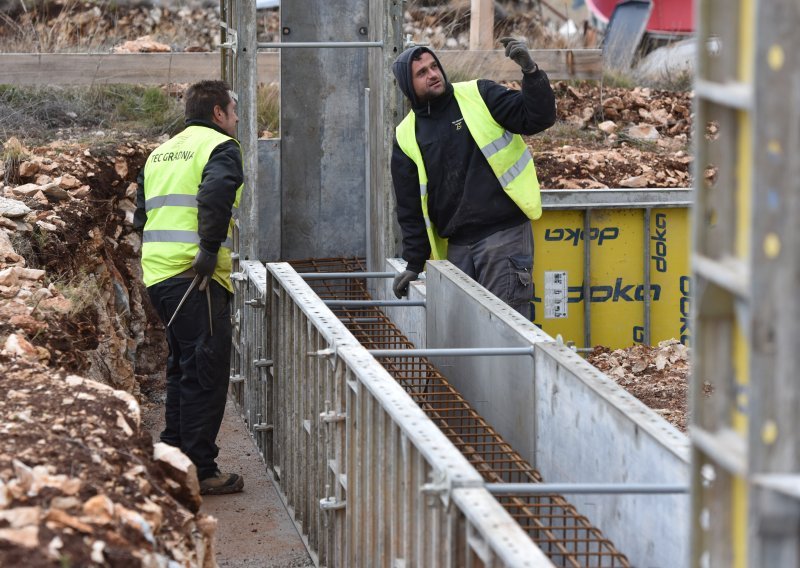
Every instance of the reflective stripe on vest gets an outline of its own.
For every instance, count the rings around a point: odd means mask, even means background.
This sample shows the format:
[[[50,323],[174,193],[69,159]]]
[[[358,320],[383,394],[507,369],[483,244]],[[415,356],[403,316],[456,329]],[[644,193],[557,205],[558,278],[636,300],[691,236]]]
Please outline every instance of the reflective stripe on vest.
[[[203,171],[212,151],[220,144],[234,139],[211,128],[200,126],[190,126],[152,152],[145,165],[145,206],[147,218],[143,234],[142,257],[143,279],[146,286],[150,286],[183,272],[189,268],[199,249],[197,209],[197,194],[202,178]],[[212,277],[232,293],[233,289],[230,279],[232,264],[231,251],[233,247],[232,232],[242,189],[241,185],[237,190],[227,237],[219,250],[217,266]]]
[[[538,219],[541,215],[541,199],[538,181],[533,161],[527,146],[521,136],[507,131],[494,120],[478,89],[476,80],[467,82],[453,83],[454,94],[468,129],[504,190],[529,219]],[[427,175],[415,132],[415,113],[410,111],[396,129],[397,142],[401,149],[417,166],[423,214],[434,260],[446,259],[447,241],[437,234],[428,214]]]

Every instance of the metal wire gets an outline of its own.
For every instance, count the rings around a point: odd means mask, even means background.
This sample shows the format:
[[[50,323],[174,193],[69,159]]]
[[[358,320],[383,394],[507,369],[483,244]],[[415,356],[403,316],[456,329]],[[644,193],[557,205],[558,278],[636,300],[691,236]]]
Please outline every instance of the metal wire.
[[[541,475],[506,442],[471,406],[447,380],[425,357],[413,356],[378,357],[387,370],[489,483],[543,483]],[[523,494],[495,494],[498,500],[555,565],[567,567],[630,567],[628,559],[561,495]],[[378,307],[364,307],[331,306],[332,310],[367,349],[411,349],[415,347]],[[369,299],[365,280],[309,279],[308,283],[321,299]],[[328,272],[365,271],[364,259],[330,258],[292,261],[292,266],[299,272]]]

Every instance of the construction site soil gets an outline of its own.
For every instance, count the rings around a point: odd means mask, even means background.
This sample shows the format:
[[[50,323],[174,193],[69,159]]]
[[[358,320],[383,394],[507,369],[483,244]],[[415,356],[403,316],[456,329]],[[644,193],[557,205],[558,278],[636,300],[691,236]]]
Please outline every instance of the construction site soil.
[[[0,106],[4,161],[0,162],[0,566],[82,566],[86,565],[155,566],[172,559],[183,566],[213,566],[214,520],[197,512],[198,496],[184,492],[186,469],[171,456],[156,459],[142,414],[162,399],[165,350],[164,332],[145,296],[138,260],[142,239],[132,229],[136,177],[148,154],[163,138],[81,128],[53,130],[48,143],[30,143]],[[555,82],[559,123],[529,140],[543,189],[677,188],[691,187],[691,92]],[[79,38],[93,37],[101,45],[115,45],[147,33],[175,49],[214,49],[218,22],[214,9],[147,7],[113,8],[117,24],[86,34],[87,25],[99,26],[107,14],[96,14],[97,4],[64,3],[50,20],[67,29],[84,26]],[[675,340],[653,346],[637,345],[613,351],[598,345],[587,359],[682,431],[686,428],[688,349]],[[40,22],[28,11],[29,21],[0,16],[0,39]],[[259,15],[262,34],[270,40],[278,28],[274,11]],[[459,28],[454,22],[449,29],[438,12],[419,10],[422,16],[436,15],[444,36]],[[407,24],[420,31],[425,23],[407,14]],[[76,46],[67,33],[59,45],[67,50]],[[174,95],[182,89],[164,86]],[[81,16],[91,11],[95,21]]]

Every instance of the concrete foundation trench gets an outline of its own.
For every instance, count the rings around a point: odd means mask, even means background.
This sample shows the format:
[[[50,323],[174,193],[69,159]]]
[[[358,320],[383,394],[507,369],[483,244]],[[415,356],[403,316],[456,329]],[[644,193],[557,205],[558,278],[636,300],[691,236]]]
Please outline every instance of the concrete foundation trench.
[[[512,448],[448,381],[426,357],[411,356],[407,357],[378,357],[379,361],[427,415],[462,453],[487,482],[521,483],[543,481],[542,476]],[[557,566],[581,567],[588,566],[629,567],[629,561],[602,532],[560,495],[510,495],[496,494],[498,501]],[[347,308],[333,305],[332,310],[366,349],[412,349],[416,347],[398,328],[379,307]],[[365,279],[332,280],[309,280],[311,287],[322,300],[369,300],[370,296]],[[299,272],[365,272],[366,268],[361,261],[332,260],[299,261],[290,263]]]
[[[264,334],[257,349],[238,340],[239,369],[234,371],[234,397],[315,563],[319,565],[368,565],[365,555],[378,560],[403,558],[406,566],[440,562],[434,552],[429,553],[391,519],[397,506],[408,524],[416,509],[403,502],[415,497],[381,497],[383,464],[366,463],[368,455],[354,446],[363,429],[374,427],[363,419],[381,421],[377,412],[356,411],[359,397],[341,397],[335,380],[323,364],[305,362],[316,353],[325,357],[337,349],[329,338],[300,339],[308,324],[288,325],[308,303],[315,319],[324,304],[362,347],[375,354],[378,362],[486,484],[625,482],[687,483],[688,458],[685,437],[574,354],[502,306],[447,263],[429,264],[426,282],[412,286],[408,307],[395,304],[390,291],[391,277],[347,277],[344,273],[367,271],[362,259],[334,258],[267,265],[270,277],[286,274],[296,305],[273,299],[284,294],[274,283],[261,291],[253,289],[244,269],[238,280],[245,283],[237,318],[240,334],[256,326],[244,315],[263,307]],[[683,564],[687,537],[673,522],[689,504],[687,495],[624,494],[566,496],[515,491],[492,493],[505,512],[554,566],[583,567],[663,566]],[[397,354],[394,350],[450,346],[478,347],[492,344],[531,350],[527,357],[447,357]],[[286,453],[293,451],[313,460],[315,452],[328,457],[326,471],[313,475]],[[464,565],[491,565],[492,554],[470,544]],[[324,441],[302,446],[303,433],[291,433],[299,414],[313,419],[300,421],[312,441],[316,434]],[[364,539],[336,535],[359,523],[374,524]],[[392,491],[413,492],[413,483],[393,472],[385,472],[394,479]],[[432,493],[430,480],[437,475],[435,465],[427,475],[415,475],[423,493]],[[371,456],[389,456],[378,433],[365,443],[378,448]],[[363,500],[373,498],[381,502],[376,520]],[[301,377],[299,391],[281,385],[295,376]],[[436,305],[455,307],[460,315],[437,313]],[[251,359],[257,367],[251,374],[242,367]],[[345,424],[346,433],[330,430],[339,421]],[[506,559],[499,565],[543,565],[516,562]],[[436,294],[446,294],[451,300],[437,304]],[[379,470],[375,480],[360,470]],[[447,528],[442,539],[458,539]],[[396,261],[387,261],[388,272],[397,269]],[[313,415],[319,413],[321,425],[317,431]],[[362,479],[367,492],[353,486]]]

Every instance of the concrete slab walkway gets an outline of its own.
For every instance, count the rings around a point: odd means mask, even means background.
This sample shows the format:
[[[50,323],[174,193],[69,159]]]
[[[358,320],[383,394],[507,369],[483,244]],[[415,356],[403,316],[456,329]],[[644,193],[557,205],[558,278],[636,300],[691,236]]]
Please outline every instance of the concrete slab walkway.
[[[228,400],[222,426],[217,441],[220,451],[217,462],[221,470],[239,473],[244,477],[244,491],[238,494],[221,496],[204,496],[201,511],[217,518],[216,557],[220,568],[305,568],[314,566],[299,535],[272,482],[266,472],[266,468],[233,403]],[[147,411],[149,415],[145,420],[155,441],[163,427],[163,405],[156,405]]]

